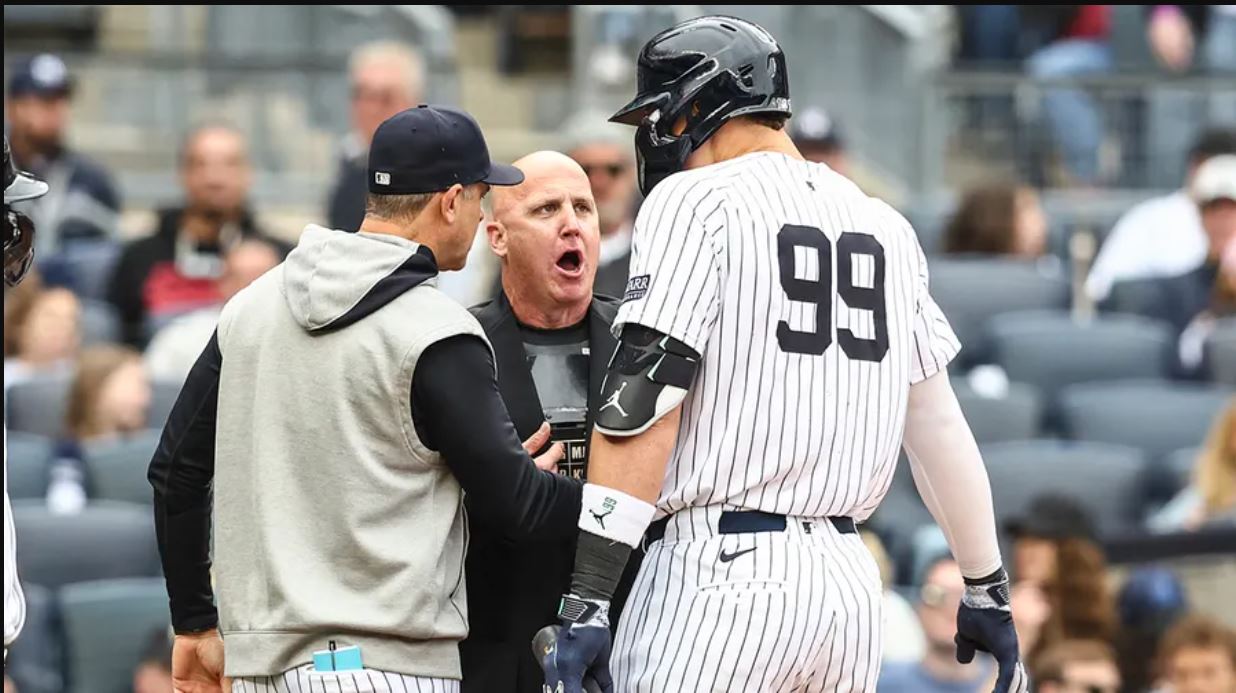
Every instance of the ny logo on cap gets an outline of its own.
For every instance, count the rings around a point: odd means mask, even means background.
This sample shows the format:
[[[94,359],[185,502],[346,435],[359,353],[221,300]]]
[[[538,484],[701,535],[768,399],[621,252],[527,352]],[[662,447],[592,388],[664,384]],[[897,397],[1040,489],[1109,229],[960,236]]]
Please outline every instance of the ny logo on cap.
[[[383,172],[375,172],[374,175],[375,179],[375,183],[379,185],[390,185],[391,179],[389,173]]]

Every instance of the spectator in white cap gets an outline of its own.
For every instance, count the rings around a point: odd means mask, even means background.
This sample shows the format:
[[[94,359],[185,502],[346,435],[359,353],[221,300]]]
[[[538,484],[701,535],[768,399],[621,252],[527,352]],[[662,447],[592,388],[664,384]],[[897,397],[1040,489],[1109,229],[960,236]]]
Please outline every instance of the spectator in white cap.
[[[1194,270],[1203,264],[1207,253],[1207,242],[1197,207],[1191,194],[1197,174],[1206,161],[1215,156],[1236,154],[1236,127],[1220,127],[1210,129],[1201,134],[1190,150],[1188,173],[1181,189],[1170,194],[1150,199],[1135,205],[1122,215],[1105,239],[1086,280],[1086,293],[1097,302],[1107,298],[1113,286],[1118,282],[1174,276]]]
[[[626,127],[608,122],[608,115],[600,112],[584,111],[573,115],[565,124],[564,152],[580,165],[588,177],[597,207],[601,235],[600,256],[594,287],[595,293],[621,299],[626,288],[632,230],[639,201],[636,179],[633,138]]]
[[[12,156],[16,166],[52,183],[49,194],[37,200],[20,203],[16,207],[31,217],[40,229],[37,252],[45,258],[73,241],[106,239],[113,235],[121,202],[111,175],[97,163],[69,149],[66,140],[70,119],[70,103],[75,84],[64,62],[53,54],[40,54],[15,64],[7,89],[6,116]]]
[[[1119,283],[1113,287],[1110,306],[1119,310],[1127,310],[1163,320],[1171,324],[1180,333],[1180,355],[1186,376],[1195,370],[1201,361],[1201,346],[1217,318],[1236,312],[1236,293],[1230,290],[1231,278],[1221,275],[1221,262],[1236,236],[1236,155],[1227,154],[1211,157],[1198,168],[1188,192],[1199,213],[1207,244],[1205,259],[1201,266],[1192,271],[1160,279]]]

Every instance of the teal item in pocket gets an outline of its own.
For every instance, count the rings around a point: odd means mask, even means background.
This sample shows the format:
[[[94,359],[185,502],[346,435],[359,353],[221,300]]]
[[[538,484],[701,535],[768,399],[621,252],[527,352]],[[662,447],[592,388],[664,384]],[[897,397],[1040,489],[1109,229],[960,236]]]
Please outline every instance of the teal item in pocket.
[[[358,671],[364,669],[361,653],[359,646],[348,646],[336,649],[332,640],[331,649],[313,652],[313,664],[315,672],[331,672]]]

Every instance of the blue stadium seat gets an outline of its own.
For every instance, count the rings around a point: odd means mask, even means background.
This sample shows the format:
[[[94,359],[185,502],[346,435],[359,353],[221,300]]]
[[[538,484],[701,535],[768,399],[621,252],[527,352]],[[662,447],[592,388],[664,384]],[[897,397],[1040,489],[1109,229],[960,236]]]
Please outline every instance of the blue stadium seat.
[[[40,499],[46,496],[49,478],[49,463],[52,451],[51,441],[44,437],[32,434],[16,432],[7,435],[7,483],[6,490],[11,499]]]
[[[1042,392],[1050,410],[1061,388],[1077,383],[1129,379],[1156,379],[1167,377],[1173,340],[1170,328],[1162,323],[1130,315],[1103,316],[1086,322],[1078,322],[1065,312],[1024,312],[996,316],[991,320],[990,328],[996,363],[1002,367],[1012,381],[1033,384]]]
[[[152,385],[152,398],[147,418],[147,424],[150,428],[162,430],[182,388],[182,383],[167,381],[154,381]]]
[[[78,242],[67,245],[61,253],[40,262],[40,266],[53,265],[69,279],[76,294],[82,298],[99,301],[104,300],[113,269],[122,249],[122,245],[112,241],[98,241],[94,242]]]
[[[1203,451],[1202,447],[1190,447],[1175,451],[1165,456],[1160,465],[1163,471],[1163,477],[1165,481],[1170,480],[1173,486],[1171,493],[1174,495],[1188,486],[1192,483],[1195,468]]]
[[[43,436],[50,439],[58,439],[63,436],[65,414],[71,379],[70,375],[37,376],[27,381],[14,384],[9,388],[6,399],[6,421],[10,431],[20,431]]]
[[[1068,283],[1063,276],[1045,273],[1037,263],[995,258],[933,258],[930,264],[930,292],[949,320],[963,347],[959,359],[965,364],[990,363],[991,348],[985,328],[993,316],[1016,311],[1062,309],[1067,307],[1070,295]]]
[[[1038,437],[1043,408],[1041,398],[1032,386],[1018,383],[1010,384],[1008,392],[999,397],[988,397],[980,394],[963,381],[955,381],[955,390],[961,407],[978,443],[983,444],[995,442],[1032,439]]]
[[[1206,349],[1206,360],[1209,379],[1214,382],[1236,387],[1236,320],[1229,319],[1219,322],[1207,340]]]
[[[4,674],[12,679],[19,693],[63,693],[65,683],[63,636],[57,602],[53,592],[41,586],[25,581],[22,587],[26,603],[25,621],[20,637],[9,649]],[[19,548],[25,549],[19,538]]]
[[[153,633],[160,630],[167,631],[170,626],[166,588],[163,580],[158,578],[131,578],[72,584],[60,590],[60,611],[63,619],[70,683],[67,693],[89,693],[132,691],[133,674]]]
[[[1073,439],[1118,444],[1141,449],[1150,460],[1156,461],[1181,448],[1200,445],[1210,429],[1215,418],[1231,400],[1234,390],[1220,386],[1186,383],[1160,382],[1112,382],[1080,384],[1068,387],[1061,392],[1061,412],[1065,429]]]
[[[149,507],[126,503],[93,502],[77,515],[57,515],[50,513],[42,502],[13,502],[14,521],[21,548],[17,553],[19,573],[24,581],[53,588],[77,582],[115,578],[159,575],[160,568],[154,531],[153,514]]]
[[[81,304],[81,344],[85,347],[102,344],[116,343],[121,340],[121,327],[119,318],[115,308],[109,304],[98,300],[82,299]]]
[[[84,453],[91,490],[91,497],[96,499],[148,504],[153,500],[153,491],[147,479],[147,470],[161,434],[160,430],[146,430],[122,440],[86,446]]]
[[[1137,449],[1101,443],[1037,440],[990,444],[982,450],[991,482],[996,513],[1001,528],[1011,518],[1021,515],[1036,497],[1049,493],[1071,496],[1089,512],[1098,530],[1107,535],[1137,528],[1144,512],[1144,488],[1145,456]]]

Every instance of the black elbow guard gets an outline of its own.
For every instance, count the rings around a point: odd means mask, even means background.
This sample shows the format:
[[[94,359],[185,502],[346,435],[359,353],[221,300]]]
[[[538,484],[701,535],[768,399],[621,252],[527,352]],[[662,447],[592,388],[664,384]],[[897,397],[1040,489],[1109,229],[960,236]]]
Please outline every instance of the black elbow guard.
[[[594,425],[603,434],[613,436],[632,436],[640,434],[682,402],[698,367],[700,355],[682,342],[657,331],[640,325],[629,324],[624,327],[616,350],[610,362],[601,393],[602,403],[596,414]]]

